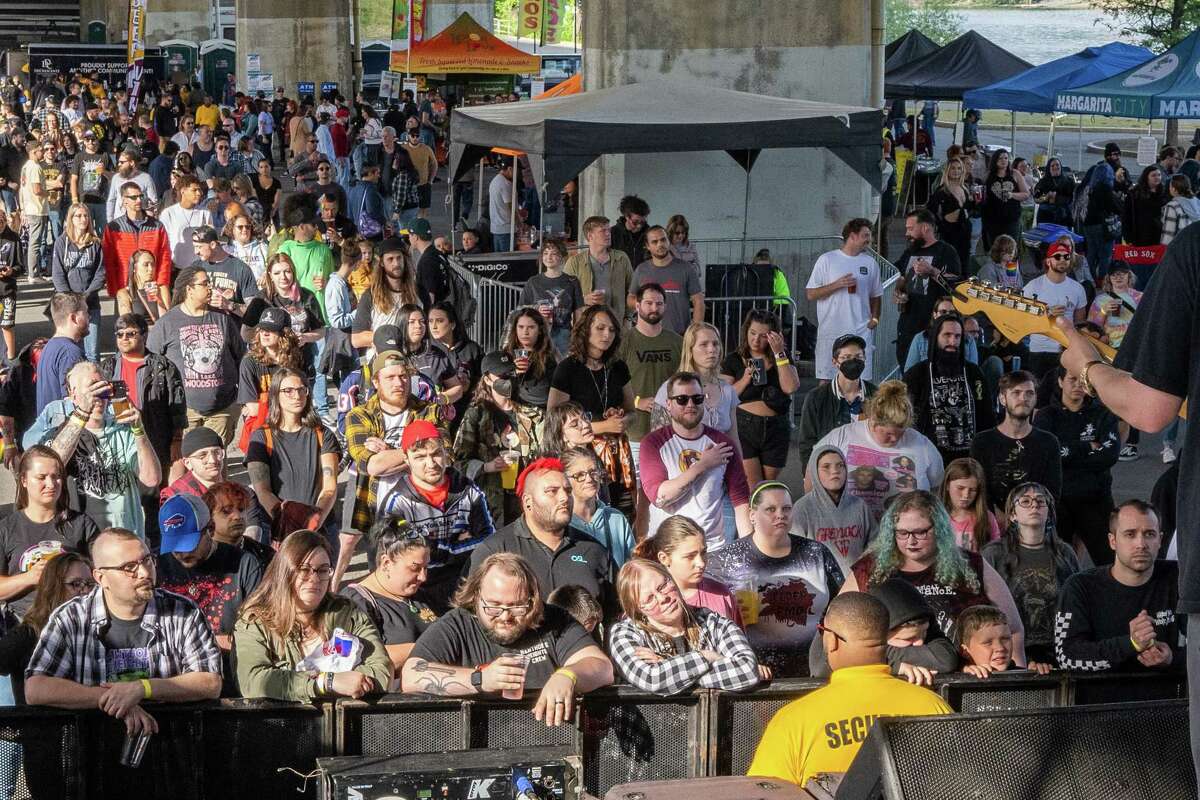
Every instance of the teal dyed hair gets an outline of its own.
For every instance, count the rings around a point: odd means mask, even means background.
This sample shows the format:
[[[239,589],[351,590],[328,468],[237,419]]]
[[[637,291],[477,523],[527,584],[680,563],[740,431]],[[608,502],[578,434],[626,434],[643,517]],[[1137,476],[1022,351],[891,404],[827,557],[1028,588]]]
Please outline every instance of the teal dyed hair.
[[[967,559],[959,547],[949,516],[940,500],[927,491],[910,491],[895,496],[886,508],[877,534],[868,547],[867,552],[874,556],[874,567],[869,579],[872,586],[879,584],[896,574],[900,570],[901,557],[895,541],[897,520],[904,511],[918,511],[927,515],[932,522],[936,544],[935,578],[948,586],[963,587],[973,592],[980,591],[980,581],[969,567]]]

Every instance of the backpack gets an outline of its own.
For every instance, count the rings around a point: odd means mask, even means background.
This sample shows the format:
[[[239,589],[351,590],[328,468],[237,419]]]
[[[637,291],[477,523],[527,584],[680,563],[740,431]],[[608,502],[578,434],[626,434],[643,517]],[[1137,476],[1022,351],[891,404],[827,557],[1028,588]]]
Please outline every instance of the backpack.
[[[1078,230],[1082,230],[1087,214],[1091,188],[1089,180],[1092,172],[1089,170],[1084,181],[1077,189],[1073,197],[1071,204],[1071,215],[1073,226]]]
[[[462,275],[457,266],[446,258],[441,257],[441,265],[448,287],[447,299],[454,305],[462,324],[465,328],[470,328],[474,324],[478,303],[474,291],[466,278]]]

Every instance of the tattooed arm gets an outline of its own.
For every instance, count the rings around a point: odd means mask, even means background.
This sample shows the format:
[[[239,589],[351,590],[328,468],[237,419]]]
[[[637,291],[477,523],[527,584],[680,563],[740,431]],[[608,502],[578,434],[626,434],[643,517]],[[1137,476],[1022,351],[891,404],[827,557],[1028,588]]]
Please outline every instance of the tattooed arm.
[[[281,503],[280,499],[272,491],[271,482],[270,467],[268,463],[263,461],[250,461],[246,464],[252,488],[260,504],[269,517],[274,518]]]
[[[401,671],[401,690],[406,693],[422,693],[443,696],[458,696],[473,695],[480,693],[471,684],[470,677],[473,670],[469,667],[458,667],[429,661],[419,658],[410,658],[405,661]]]
[[[320,456],[320,467],[321,489],[315,504],[321,513],[322,523],[326,520],[336,502],[337,490],[337,471],[339,456],[334,453],[325,453]]]
[[[73,413],[66,420],[50,443],[50,448],[56,452],[64,463],[69,462],[72,457],[85,428],[85,424]]]

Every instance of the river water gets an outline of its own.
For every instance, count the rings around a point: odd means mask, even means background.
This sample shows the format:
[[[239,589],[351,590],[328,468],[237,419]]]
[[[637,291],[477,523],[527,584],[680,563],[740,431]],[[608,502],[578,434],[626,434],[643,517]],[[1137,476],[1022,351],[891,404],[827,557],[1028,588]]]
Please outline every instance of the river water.
[[[1077,52],[1085,47],[1100,45],[1119,40],[1136,43],[1132,38],[1122,37],[1107,26],[1112,23],[1112,18],[1090,9],[1067,10],[1011,9],[973,9],[956,11],[963,19],[963,30],[974,30],[997,45],[1035,65]]]

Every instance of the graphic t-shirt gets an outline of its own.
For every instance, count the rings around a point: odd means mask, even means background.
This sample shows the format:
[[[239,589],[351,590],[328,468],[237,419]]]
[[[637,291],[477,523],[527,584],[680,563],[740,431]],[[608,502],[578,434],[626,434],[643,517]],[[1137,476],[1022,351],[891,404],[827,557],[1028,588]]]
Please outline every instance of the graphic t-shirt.
[[[105,650],[107,682],[125,682],[146,679],[151,676],[151,663],[149,647],[152,634],[141,626],[141,620],[121,620],[109,614],[109,624],[100,636]]]
[[[205,561],[191,569],[184,567],[173,554],[163,554],[158,556],[158,572],[160,587],[188,598],[197,605],[213,634],[232,634],[238,609],[261,580],[264,568],[262,562],[250,552],[226,543],[215,542],[213,551]]]
[[[240,304],[259,295],[259,290],[252,270],[242,261],[231,255],[219,262],[201,264],[208,275],[214,295],[219,294],[229,301]]]
[[[399,414],[387,414],[381,410],[384,428],[384,434],[383,439],[389,448],[400,449],[404,429],[413,417],[409,411],[404,411]],[[405,471],[377,477],[376,500],[376,511],[380,508],[396,486],[407,475]]]
[[[246,347],[234,318],[223,312],[210,310],[202,315],[194,317],[184,313],[182,306],[175,306],[151,327],[146,349],[165,355],[179,369],[183,382],[187,407],[200,414],[209,414],[225,408],[234,402],[238,390],[239,364]]]
[[[791,551],[781,558],[762,554],[751,537],[740,538],[709,557],[706,574],[728,587],[738,598],[748,639],[760,662],[769,666],[777,677],[808,676],[808,649],[829,602],[841,588],[844,576],[835,558],[826,546],[813,540],[790,535]]]
[[[681,357],[682,337],[664,327],[657,336],[651,337],[641,333],[636,327],[624,332],[618,356],[629,368],[631,388],[636,396],[643,398],[652,397],[678,369]],[[634,409],[626,434],[631,442],[640,442],[650,429],[651,413]]]
[[[697,271],[689,264],[679,259],[673,259],[667,266],[656,266],[651,261],[641,262],[634,272],[630,293],[635,295],[638,288],[647,283],[657,283],[662,286],[666,296],[663,323],[666,328],[675,332],[682,336],[692,321],[691,297],[704,291]]]
[[[67,484],[68,504],[71,509],[87,514],[102,528],[111,527],[125,528],[143,536],[144,512],[141,502],[141,488],[137,477],[138,461],[136,440],[128,426],[115,424],[109,417],[104,428],[99,430],[85,429],[71,458],[67,463]],[[57,435],[57,429],[51,436]]]
[[[549,305],[551,312],[551,335],[560,356],[566,355],[569,336],[574,312],[585,305],[579,280],[576,276],[561,274],[552,278],[540,273],[529,278],[523,287],[520,300],[522,304],[531,305],[537,307],[544,303]]]
[[[372,620],[379,629],[385,645],[397,645],[413,643],[438,619],[437,614],[426,604],[413,598],[398,600],[373,593],[357,584],[342,587],[340,594],[349,599]]]
[[[1059,589],[1054,567],[1053,553],[1050,547],[1030,548],[1019,546],[1015,548],[1018,561],[1008,584],[1025,628],[1025,647],[1036,646],[1048,649],[1054,645],[1054,618]]]
[[[80,198],[86,203],[100,203],[105,201],[109,192],[108,178],[104,173],[111,170],[111,161],[108,153],[100,152],[93,154],[81,152],[76,155],[72,168],[72,173],[78,178],[78,187]]]
[[[0,556],[5,576],[15,576],[23,573],[64,550],[86,553],[88,540],[100,531],[96,524],[89,516],[68,511],[65,519],[60,522],[35,523],[23,511],[17,510],[0,520]],[[7,607],[22,618],[36,598],[36,590],[20,598],[8,600]]]
[[[877,522],[881,519],[884,505],[892,495],[909,490],[928,490],[940,484],[944,471],[943,459],[931,441],[913,428],[908,428],[894,447],[886,448],[876,442],[870,435],[867,421],[855,421],[834,429],[817,444],[816,449],[826,446],[838,447],[845,455],[848,473],[847,491],[865,501]]]

